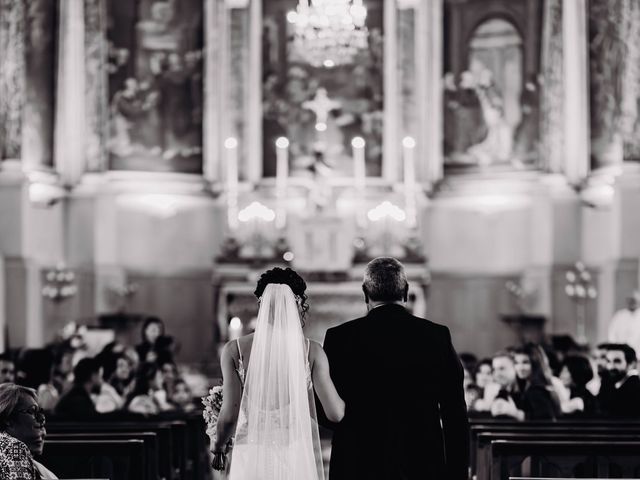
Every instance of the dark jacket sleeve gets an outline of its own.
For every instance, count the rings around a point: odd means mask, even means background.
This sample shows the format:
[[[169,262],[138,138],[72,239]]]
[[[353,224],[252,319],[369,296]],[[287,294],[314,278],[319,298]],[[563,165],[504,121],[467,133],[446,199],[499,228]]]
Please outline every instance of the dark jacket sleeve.
[[[542,386],[536,385],[529,387],[525,393],[525,403],[524,407],[525,411],[525,416],[527,420],[541,420],[554,419],[556,416],[553,401],[548,391]]]
[[[463,385],[463,369],[458,356],[453,346],[448,328],[444,327],[444,333],[443,337],[444,345],[442,364],[441,388],[439,390],[439,404],[442,423],[446,459],[447,479],[452,480],[464,480],[468,479],[469,457],[469,427]]]
[[[332,329],[328,329],[326,333],[323,346],[329,362],[331,377],[339,394],[340,390],[338,383],[336,382],[337,358],[337,350]],[[320,401],[316,394],[315,396],[315,401],[318,420],[319,424],[326,428],[333,430],[335,430],[337,424],[332,422],[327,418]]]

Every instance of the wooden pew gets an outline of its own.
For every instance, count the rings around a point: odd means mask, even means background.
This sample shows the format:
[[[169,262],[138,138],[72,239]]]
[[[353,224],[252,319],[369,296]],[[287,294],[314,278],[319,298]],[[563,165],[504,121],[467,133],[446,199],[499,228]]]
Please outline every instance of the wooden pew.
[[[604,435],[609,434],[613,436],[617,434],[633,435],[640,432],[640,422],[636,421],[602,420],[581,420],[577,419],[550,421],[534,421],[520,422],[508,420],[482,419],[475,419],[470,421],[470,429],[471,457],[470,462],[472,475],[478,473],[477,463],[483,460],[478,457],[480,450],[478,443],[479,435],[486,433],[502,433],[507,434],[511,433],[522,434],[534,440],[539,435],[543,435],[555,433],[560,434],[568,434],[574,432],[578,435],[600,434]]]
[[[541,440],[493,440],[490,447],[492,463],[491,468],[491,480],[509,480],[511,476],[526,475],[546,477],[581,478],[589,477],[600,478],[637,478],[640,474],[640,441],[617,440],[605,442],[586,440],[576,440],[566,441],[553,439],[549,441]]]
[[[55,440],[117,440],[138,439],[144,441],[147,470],[144,478],[147,480],[161,480],[158,468],[158,441],[157,434],[153,432],[108,432],[104,433],[61,433],[47,434],[46,441]]]
[[[112,480],[128,480],[146,478],[146,461],[144,440],[85,440],[48,440],[45,445],[45,449],[41,459],[43,464],[61,478],[108,478]]]
[[[127,421],[123,422],[116,421],[106,422],[73,422],[47,421],[46,427],[48,433],[52,434],[63,433],[89,433],[93,434],[108,433],[130,433],[151,432],[157,435],[158,442],[157,459],[158,477],[162,480],[179,480],[179,472],[173,462],[174,458],[173,437],[171,422],[140,421],[136,422]]]
[[[615,432],[595,433],[569,432],[552,432],[538,433],[534,436],[524,433],[508,433],[498,432],[488,433],[484,432],[478,436],[477,453],[477,468],[476,472],[478,480],[489,480],[491,477],[491,468],[492,464],[491,451],[492,442],[497,440],[514,441],[532,440],[543,441],[554,441],[577,442],[585,440],[600,442],[613,442],[623,440],[640,442],[640,433],[623,434]]]

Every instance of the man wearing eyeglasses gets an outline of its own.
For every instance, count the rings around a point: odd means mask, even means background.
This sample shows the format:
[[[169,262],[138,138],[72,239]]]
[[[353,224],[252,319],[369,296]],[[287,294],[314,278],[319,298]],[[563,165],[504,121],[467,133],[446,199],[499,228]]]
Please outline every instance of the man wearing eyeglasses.
[[[5,354],[0,354],[0,384],[9,382],[10,383],[15,382],[15,365],[12,359],[9,355]]]
[[[4,480],[18,480],[57,479],[57,477],[45,467],[33,459],[33,455],[39,455],[43,452],[45,433],[45,417],[43,411],[37,403],[36,392],[32,389],[10,383],[2,383],[0,387],[0,478]]]

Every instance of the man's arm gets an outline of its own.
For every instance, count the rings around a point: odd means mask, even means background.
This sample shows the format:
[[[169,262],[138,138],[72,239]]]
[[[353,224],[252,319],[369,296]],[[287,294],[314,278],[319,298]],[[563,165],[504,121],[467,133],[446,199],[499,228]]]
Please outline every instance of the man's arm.
[[[336,352],[337,350],[332,329],[328,329],[326,333],[323,346],[329,365],[329,369],[330,375],[339,395],[340,393],[340,387],[337,381],[335,372],[336,368]],[[334,431],[338,424],[330,421],[327,417],[317,395],[315,395],[315,401],[318,420],[319,424]]]
[[[469,455],[469,427],[463,387],[463,369],[457,354],[452,344],[449,329],[444,327],[443,341],[444,341],[442,373],[439,403],[442,423],[446,459],[447,479],[452,480],[464,480],[468,479]]]

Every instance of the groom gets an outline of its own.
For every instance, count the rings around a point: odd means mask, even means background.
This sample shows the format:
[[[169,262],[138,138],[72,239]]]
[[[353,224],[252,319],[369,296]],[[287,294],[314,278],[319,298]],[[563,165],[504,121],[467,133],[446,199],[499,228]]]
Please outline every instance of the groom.
[[[469,431],[463,388],[463,370],[453,346],[448,328],[411,315],[403,306],[407,299],[408,285],[403,265],[395,258],[381,257],[373,260],[366,266],[363,288],[369,314],[327,330],[324,346],[330,365],[331,376],[340,395],[346,403],[345,418],[338,424],[324,423],[334,430],[330,467],[330,480],[380,479],[461,480],[468,478],[469,451]]]

